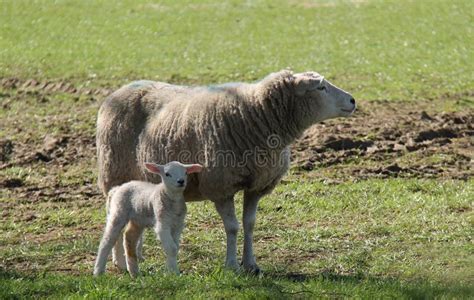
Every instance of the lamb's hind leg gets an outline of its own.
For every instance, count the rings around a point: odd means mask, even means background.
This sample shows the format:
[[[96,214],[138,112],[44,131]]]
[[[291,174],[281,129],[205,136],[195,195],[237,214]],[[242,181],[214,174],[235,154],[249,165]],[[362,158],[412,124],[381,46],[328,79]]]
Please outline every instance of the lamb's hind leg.
[[[137,248],[137,255],[138,261],[142,262],[144,261],[143,250],[143,242],[144,238],[143,233],[142,233],[138,241]]]
[[[244,240],[242,263],[245,270],[254,273],[259,273],[260,270],[256,262],[255,257],[253,251],[253,231],[255,223],[256,217],[256,213],[259,200],[261,196],[255,193],[249,192],[245,192],[244,195],[243,218]]]
[[[112,216],[107,220],[106,228],[105,226],[104,234],[100,243],[98,254],[95,265],[93,275],[97,276],[105,272],[106,265],[108,256],[112,248],[116,242],[122,230],[126,223],[125,219],[118,217],[116,218]]]
[[[225,267],[235,270],[239,270],[239,266],[237,262],[237,235],[239,228],[239,224],[235,214],[234,200],[232,196],[232,198],[214,202],[216,208],[224,223],[225,230],[227,239],[227,245],[226,260]]]
[[[143,227],[139,226],[132,222],[129,222],[124,234],[125,240],[125,244],[124,242],[126,253],[126,258],[127,268],[129,272],[132,277],[136,277],[139,273],[138,261],[137,252],[137,245],[140,238],[143,232]]]
[[[112,260],[115,266],[116,265],[121,271],[125,271],[127,269],[126,258],[125,259],[124,245],[123,234],[120,234],[117,239],[117,241],[114,246],[112,253]]]

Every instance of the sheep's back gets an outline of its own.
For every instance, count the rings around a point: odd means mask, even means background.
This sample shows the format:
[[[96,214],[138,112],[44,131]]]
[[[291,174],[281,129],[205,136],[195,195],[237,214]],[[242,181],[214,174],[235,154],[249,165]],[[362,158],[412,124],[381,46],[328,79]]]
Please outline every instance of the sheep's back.
[[[119,183],[131,180],[144,180],[157,183],[161,181],[159,176],[146,172],[143,168],[143,162],[154,162],[162,164],[175,160],[185,163],[201,163],[207,167],[201,174],[191,174],[185,193],[186,201],[208,198],[224,197],[232,195],[239,190],[265,188],[263,185],[273,184],[285,172],[287,167],[267,168],[260,174],[251,166],[214,166],[207,160],[220,151],[232,151],[240,160],[246,150],[251,150],[252,144],[245,140],[247,132],[254,130],[242,116],[245,111],[245,101],[251,101],[253,84],[241,84],[207,87],[186,87],[157,82],[144,81],[127,85],[110,96],[101,108],[98,123],[98,150],[104,146],[109,149],[111,160],[121,168],[108,168],[118,172],[107,172],[112,177],[116,177]],[[101,167],[101,158],[99,153],[99,170]],[[257,177],[265,176],[264,180]]]

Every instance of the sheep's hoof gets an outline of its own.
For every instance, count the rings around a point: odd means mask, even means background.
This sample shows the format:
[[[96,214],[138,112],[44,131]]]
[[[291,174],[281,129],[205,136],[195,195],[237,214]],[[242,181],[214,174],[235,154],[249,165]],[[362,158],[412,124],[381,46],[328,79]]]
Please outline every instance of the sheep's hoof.
[[[261,274],[261,270],[257,264],[245,265],[242,262],[243,270],[247,273],[253,275],[259,275]]]
[[[181,274],[179,270],[180,269],[174,269],[166,268],[165,270],[165,274],[170,275],[181,276]]]
[[[232,263],[226,263],[225,266],[226,269],[236,272],[239,272],[240,271],[240,267],[238,263],[236,262]]]

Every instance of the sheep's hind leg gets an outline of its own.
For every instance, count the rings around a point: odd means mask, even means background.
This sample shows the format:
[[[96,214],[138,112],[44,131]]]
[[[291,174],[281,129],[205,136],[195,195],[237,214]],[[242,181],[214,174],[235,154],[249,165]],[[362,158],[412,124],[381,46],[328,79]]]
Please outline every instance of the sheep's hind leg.
[[[225,265],[226,267],[236,271],[239,270],[239,265],[237,262],[237,235],[239,228],[239,224],[235,214],[234,200],[232,196],[232,198],[214,202],[216,209],[221,217],[223,221],[225,229],[227,240],[227,245],[226,260]]]
[[[136,277],[139,273],[138,260],[136,251],[138,242],[143,232],[144,228],[135,224],[130,222],[127,227],[124,235],[125,239],[124,246],[125,244],[127,269],[132,277]]]
[[[256,213],[259,200],[261,196],[255,193],[249,192],[244,192],[243,218],[244,240],[242,263],[243,267],[246,271],[257,274],[261,271],[257,264],[255,258],[253,251],[253,231],[255,223],[256,217]]]

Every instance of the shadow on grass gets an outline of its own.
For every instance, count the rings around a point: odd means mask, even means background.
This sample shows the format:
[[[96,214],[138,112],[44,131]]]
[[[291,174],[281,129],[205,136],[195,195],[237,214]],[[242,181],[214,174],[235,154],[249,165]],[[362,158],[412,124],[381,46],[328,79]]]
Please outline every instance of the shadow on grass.
[[[0,266],[0,282],[2,282],[4,280],[11,280],[20,279],[33,280],[38,276],[34,274],[28,274],[19,272],[15,270],[8,270],[6,269],[2,266]]]
[[[404,281],[396,278],[370,277],[362,275],[343,275],[328,271],[317,273],[296,273],[280,271],[266,272],[261,276],[237,275],[229,271],[217,269],[209,274],[189,274],[177,277],[164,276],[154,273],[146,273],[135,281],[126,276],[107,275],[100,278],[94,278],[88,274],[60,274],[53,272],[26,273],[15,270],[10,270],[0,267],[0,298],[8,298],[19,299],[25,297],[52,296],[64,297],[72,294],[97,297],[121,296],[125,297],[134,296],[147,298],[152,295],[166,297],[182,297],[190,294],[196,296],[223,297],[228,295],[255,298],[321,298],[345,298],[349,297],[364,298],[401,298],[416,299],[439,298],[471,298],[474,294],[473,286],[453,285],[423,281]]]
[[[262,276],[277,281],[286,280],[297,283],[308,284],[312,282],[328,282],[327,286],[341,285],[352,286],[356,290],[358,286],[365,286],[365,289],[376,291],[389,290],[398,293],[402,296],[411,299],[421,299],[445,297],[452,298],[470,298],[474,296],[474,285],[446,284],[417,280],[411,282],[407,281],[403,281],[396,278],[378,277],[369,277],[361,274],[351,275],[343,275],[328,271],[317,273],[298,273],[290,272],[286,273],[277,271],[278,272],[267,272]],[[344,294],[336,291],[333,293],[325,293],[329,296],[353,296],[348,288]]]

